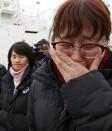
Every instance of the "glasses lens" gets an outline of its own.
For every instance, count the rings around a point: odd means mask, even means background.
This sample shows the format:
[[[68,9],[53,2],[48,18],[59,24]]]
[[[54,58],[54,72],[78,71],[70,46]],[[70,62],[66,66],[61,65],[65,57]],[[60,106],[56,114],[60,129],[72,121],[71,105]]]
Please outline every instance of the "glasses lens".
[[[81,52],[83,56],[83,57],[88,58],[95,58],[99,55],[102,54],[102,48],[99,46],[92,44],[94,45],[91,44],[86,45],[82,46],[81,51]]]
[[[103,51],[101,46],[91,43],[92,44],[86,44],[80,47],[76,46],[72,46],[74,45],[72,43],[64,42],[57,42],[55,45],[55,49],[58,50],[62,51],[63,52],[69,54],[67,55],[71,55],[75,50],[75,48],[80,48],[80,52],[82,55],[84,57],[89,59],[90,58],[95,58],[99,55],[102,54],[102,50]]]
[[[62,51],[68,54],[68,53],[72,53],[73,45],[69,43],[65,42],[59,42],[55,45],[55,49],[58,50]]]

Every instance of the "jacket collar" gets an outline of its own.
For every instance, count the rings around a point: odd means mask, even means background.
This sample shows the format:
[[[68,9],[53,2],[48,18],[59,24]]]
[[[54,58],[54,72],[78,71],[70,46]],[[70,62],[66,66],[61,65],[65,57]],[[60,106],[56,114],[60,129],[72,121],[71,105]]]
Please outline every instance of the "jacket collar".
[[[28,72],[30,72],[32,68],[30,67],[32,66],[28,66],[25,71],[23,75],[22,79],[19,85],[17,86],[19,87],[18,90],[20,90],[24,88],[25,87],[20,85],[25,81],[28,76],[28,75],[32,75]],[[8,70],[6,74],[5,74],[2,79],[5,83],[5,80],[7,83],[7,81],[11,83],[8,85],[12,85],[11,87],[11,89],[14,89],[12,87],[15,86],[11,84],[13,84],[12,81],[13,78],[9,70]],[[28,80],[28,82],[29,82],[29,81]],[[9,86],[9,88],[10,88],[10,87]]]

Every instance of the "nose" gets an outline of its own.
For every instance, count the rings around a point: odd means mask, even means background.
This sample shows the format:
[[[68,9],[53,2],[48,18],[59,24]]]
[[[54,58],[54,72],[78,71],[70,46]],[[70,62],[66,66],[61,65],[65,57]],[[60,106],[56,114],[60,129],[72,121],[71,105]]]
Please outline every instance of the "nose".
[[[72,60],[75,61],[79,63],[81,62],[83,58],[81,54],[79,46],[78,48],[76,47],[75,47],[71,55]]]
[[[15,60],[15,62],[19,63],[20,59],[17,57]]]

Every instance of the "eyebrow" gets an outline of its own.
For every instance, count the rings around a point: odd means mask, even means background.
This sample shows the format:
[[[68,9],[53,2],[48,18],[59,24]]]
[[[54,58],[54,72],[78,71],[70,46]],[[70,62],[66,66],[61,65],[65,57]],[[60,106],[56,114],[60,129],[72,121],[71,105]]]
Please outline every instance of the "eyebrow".
[[[81,39],[81,41],[89,40],[93,40],[98,41],[98,38],[97,37],[93,37],[84,35],[82,35],[80,39]],[[73,36],[69,37],[70,36],[65,36],[61,39],[68,42],[70,42],[68,41],[73,42],[75,38]]]
[[[82,39],[87,40],[93,40],[98,41],[98,39],[95,35],[94,37],[84,35],[83,34]]]
[[[93,37],[92,35],[88,36],[85,34],[83,35],[81,35],[80,40],[83,41],[88,40],[99,41],[99,36],[94,35]],[[74,35],[68,35],[66,34],[65,36],[61,37],[61,39],[67,41],[65,40],[69,41],[68,40],[72,42],[73,41],[75,41],[73,40],[79,36],[78,34],[75,38]]]

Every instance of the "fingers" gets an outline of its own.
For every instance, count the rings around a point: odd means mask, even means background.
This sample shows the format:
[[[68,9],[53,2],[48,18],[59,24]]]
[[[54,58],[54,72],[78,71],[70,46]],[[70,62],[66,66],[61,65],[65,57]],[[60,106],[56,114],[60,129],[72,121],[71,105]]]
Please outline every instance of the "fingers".
[[[69,56],[64,53],[57,50],[56,52],[52,47],[50,51],[51,56],[55,63],[60,64],[62,65],[63,64],[61,63],[66,64],[69,66],[71,66],[73,62],[73,61]],[[59,63],[59,61],[60,61],[60,62]]]
[[[71,71],[70,67],[71,66],[69,66],[64,62],[62,62],[66,59],[65,58],[64,56],[63,61],[62,60],[60,57],[59,58],[55,50],[53,49],[51,49],[50,52],[52,58],[55,63],[56,64],[58,69],[61,73],[66,83],[67,82],[71,79],[71,78],[69,74],[70,74],[70,69]]]
[[[92,63],[89,68],[89,70],[97,70],[104,56],[105,52],[105,51],[95,59]]]
[[[53,60],[57,66],[60,71],[63,72],[64,71],[65,72],[69,72],[70,68],[69,64],[71,63],[68,63],[67,57],[61,53],[57,52],[53,49],[49,51],[51,52],[50,53]]]
[[[62,52],[58,51],[56,51],[56,52],[58,56],[63,62],[69,66],[72,65],[73,61],[74,62],[69,56]]]
[[[50,48],[49,52],[51,56],[51,57],[57,66],[59,68],[62,64],[62,62],[60,58],[56,55],[56,51],[52,48]]]

